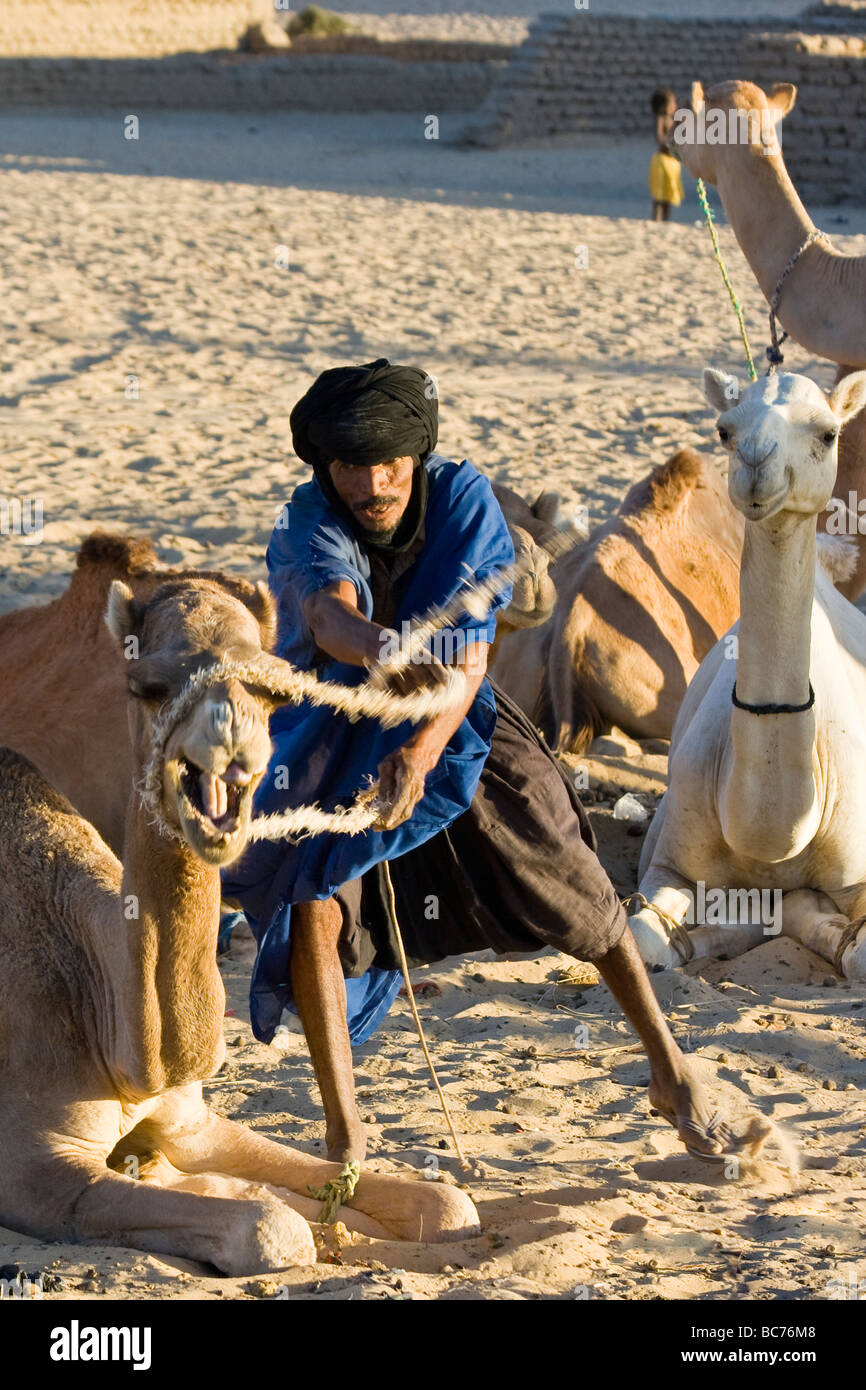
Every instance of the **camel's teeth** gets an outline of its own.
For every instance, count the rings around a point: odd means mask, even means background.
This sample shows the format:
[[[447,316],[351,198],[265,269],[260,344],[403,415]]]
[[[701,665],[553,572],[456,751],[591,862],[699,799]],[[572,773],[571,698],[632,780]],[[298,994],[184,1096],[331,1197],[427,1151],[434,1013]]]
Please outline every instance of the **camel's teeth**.
[[[200,785],[204,812],[211,821],[216,821],[226,814],[228,807],[228,791],[225,783],[221,778],[209,773],[203,772],[200,777]]]

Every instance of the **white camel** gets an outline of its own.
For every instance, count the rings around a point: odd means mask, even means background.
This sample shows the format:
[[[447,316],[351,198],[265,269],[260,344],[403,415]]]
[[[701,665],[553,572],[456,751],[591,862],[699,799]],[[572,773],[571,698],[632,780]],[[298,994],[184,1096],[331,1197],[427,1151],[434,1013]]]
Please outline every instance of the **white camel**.
[[[839,381],[829,399],[813,382],[798,374],[770,374],[741,393],[735,378],[706,369],[704,393],[719,412],[718,433],[729,454],[729,494],[746,519],[740,582],[741,619],[704,659],[684,698],[672,734],[669,786],[647,835],[640,866],[640,893],[646,902],[629,920],[646,964],[667,968],[694,956],[735,955],[782,931],[824,957],[849,978],[866,979],[866,850],[866,617],[836,590],[819,559],[816,521],[834,489],[839,429],[866,405],[866,371]],[[696,901],[714,907],[694,929]],[[821,543],[837,550],[849,544],[842,538]]]

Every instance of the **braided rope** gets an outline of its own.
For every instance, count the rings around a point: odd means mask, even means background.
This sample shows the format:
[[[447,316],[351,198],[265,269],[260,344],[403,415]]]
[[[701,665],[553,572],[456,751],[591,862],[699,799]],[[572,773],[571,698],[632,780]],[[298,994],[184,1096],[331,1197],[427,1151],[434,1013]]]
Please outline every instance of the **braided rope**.
[[[467,566],[467,579],[446,604],[431,607],[424,618],[412,624],[398,651],[387,660],[373,663],[368,667],[371,685],[378,689],[390,675],[398,673],[422,657],[430,640],[436,631],[452,626],[464,611],[479,621],[485,616],[494,598],[527,567],[514,564],[496,571],[483,581],[475,583]],[[571,538],[567,538],[566,545],[572,544]]]
[[[323,1205],[318,1219],[321,1224],[331,1225],[335,1222],[340,1206],[348,1202],[352,1199],[360,1177],[360,1164],[356,1161],[348,1161],[337,1175],[318,1188],[308,1184],[308,1191],[315,1199],[322,1201]]]
[[[298,705],[308,699],[313,705],[331,707],[353,722],[363,717],[375,719],[386,729],[408,721],[417,724],[457,708],[465,698],[466,680],[461,669],[443,665],[444,682],[439,688],[421,689],[400,696],[385,688],[388,679],[413,663],[430,659],[426,649],[436,631],[453,625],[464,611],[479,621],[486,615],[494,598],[525,569],[525,565],[513,564],[501,568],[479,583],[467,567],[466,579],[445,604],[432,607],[422,619],[413,621],[394,655],[368,666],[368,680],[355,688],[321,680],[314,673],[298,669],[281,658],[263,653],[250,662],[225,660],[197,671],[172,701],[161,709],[153,729],[150,755],[139,786],[140,801],[158,830],[167,838],[184,838],[164,818],[161,798],[166,746],[172,733],[209,687],[232,678]],[[372,827],[378,819],[378,782],[358,791],[353,804],[327,812],[316,803],[256,818],[250,825],[250,841],[275,840],[327,833],[357,835]],[[555,552],[557,557],[573,545],[577,538],[566,534]]]
[[[354,688],[318,679],[313,673],[297,669],[284,660],[264,654],[249,663],[225,660],[199,670],[191,677],[176,697],[160,711],[152,732],[151,751],[139,790],[142,804],[160,830],[169,838],[181,838],[162,813],[161,794],[166,745],[173,731],[196,704],[208,687],[235,678],[298,705],[307,699],[317,706],[330,706],[354,721],[362,717],[376,718],[387,729],[409,720],[416,724],[456,708],[465,697],[465,677],[460,669],[446,667],[446,683],[438,689],[418,690],[402,696],[364,684]],[[354,806],[327,813],[316,805],[296,808],[290,813],[261,818],[263,823],[253,822],[252,839],[279,839],[288,834],[358,833],[372,825],[377,816],[370,804],[376,795],[374,787],[360,793]]]
[[[141,804],[165,838],[183,839],[163,815],[161,798],[166,746],[171,735],[208,688],[225,680],[236,679],[298,705],[307,699],[315,706],[329,706],[354,721],[363,717],[376,719],[386,729],[408,721],[418,724],[456,708],[465,697],[465,676],[459,668],[444,667],[445,683],[437,689],[420,689],[401,696],[383,688],[389,677],[426,656],[426,647],[434,633],[454,623],[464,611],[479,619],[486,614],[494,597],[512,581],[519,567],[510,564],[477,583],[468,570],[466,580],[447,603],[431,608],[423,619],[412,623],[396,654],[369,667],[369,680],[355,688],[321,680],[313,673],[299,669],[280,658],[263,653],[250,662],[226,660],[198,670],[170,703],[162,708],[153,727],[150,755],[139,787]],[[359,791],[353,805],[326,812],[317,803],[258,818],[251,824],[249,838],[254,841],[329,833],[357,835],[371,827],[377,819],[378,783]]]

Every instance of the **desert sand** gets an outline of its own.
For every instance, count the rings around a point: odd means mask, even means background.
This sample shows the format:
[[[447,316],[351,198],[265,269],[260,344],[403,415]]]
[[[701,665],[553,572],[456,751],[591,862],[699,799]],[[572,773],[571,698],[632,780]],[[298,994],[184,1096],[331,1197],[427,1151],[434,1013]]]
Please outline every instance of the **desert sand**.
[[[5,498],[41,498],[45,529],[40,537],[0,536],[0,609],[46,600],[64,587],[78,540],[96,525],[151,535],[166,562],[221,567],[259,578],[272,519],[304,471],[290,451],[288,411],[320,369],[383,355],[421,364],[438,378],[442,403],[441,448],[530,493],[552,487],[601,522],[635,478],[684,443],[716,454],[710,415],[698,392],[702,365],[742,368],[740,341],[691,192],[668,227],[646,222],[646,142],[473,151],[424,140],[422,123],[406,117],[232,116],[144,112],[139,142],[124,141],[119,113],[16,113],[4,115],[0,414]],[[358,1242],[310,1269],[265,1278],[223,1279],[196,1264],[116,1248],[56,1246],[0,1231],[0,1263],[61,1277],[53,1298],[629,1298],[825,1298],[859,1266],[866,1209],[863,989],[838,980],[824,963],[794,944],[771,940],[742,959],[661,973],[652,978],[676,1034],[730,1115],[756,1108],[779,1124],[783,1138],[753,1170],[730,1176],[688,1158],[664,1122],[648,1115],[644,1054],[593,970],[556,956],[460,959],[420,972],[422,1013],[450,1103],[476,1169],[464,1177],[448,1145],[404,999],[356,1059],[357,1082],[371,1133],[370,1163],[468,1183],[484,1220],[481,1237],[442,1247]],[[323,1140],[322,1110],[302,1036],[294,1029],[269,1048],[252,1039],[246,1007],[252,939],[239,932],[224,963],[230,1062],[206,1088],[216,1107],[264,1132],[316,1150]],[[633,889],[641,838],[610,814],[620,789],[639,789],[650,807],[664,786],[665,758],[646,751],[639,758],[590,760],[592,808],[603,859],[622,893]],[[719,231],[757,352],[764,348],[765,306],[727,227]],[[866,252],[866,213],[811,210],[842,249]],[[833,370],[792,347],[787,363],[828,383]]]

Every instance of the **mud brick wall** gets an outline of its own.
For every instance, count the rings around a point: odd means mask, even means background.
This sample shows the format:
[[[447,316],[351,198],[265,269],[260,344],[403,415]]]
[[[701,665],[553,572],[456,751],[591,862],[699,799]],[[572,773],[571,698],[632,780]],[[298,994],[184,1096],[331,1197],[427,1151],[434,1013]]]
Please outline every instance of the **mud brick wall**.
[[[506,65],[504,61],[446,61],[402,62],[387,58],[340,54],[321,54],[255,58],[231,54],[182,54],[158,58],[103,59],[81,58],[0,58],[0,106],[119,107],[131,112],[147,108],[222,109],[295,109],[339,112],[394,111],[433,113],[473,111]]]
[[[608,18],[587,12],[541,16],[462,134],[465,142],[490,146],[552,136],[587,133],[628,137],[643,133],[651,140],[650,96],[657,86],[671,86],[685,105],[695,78],[708,85],[737,76],[766,86],[778,80],[795,82],[799,90],[797,105],[784,125],[784,153],[792,174],[807,200],[866,202],[866,10],[834,4],[801,17],[814,31],[801,33],[771,21],[691,20]],[[842,18],[850,33],[838,32]]]

